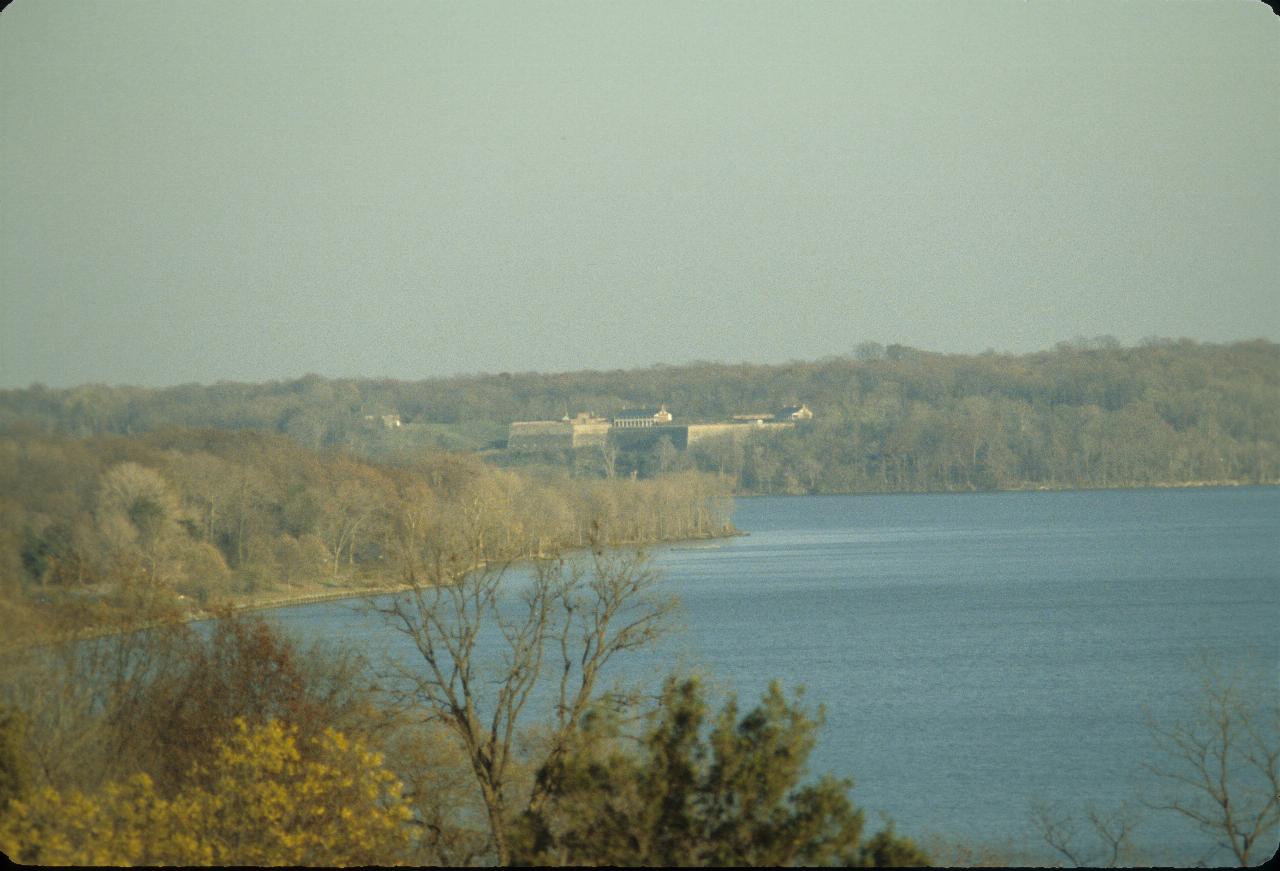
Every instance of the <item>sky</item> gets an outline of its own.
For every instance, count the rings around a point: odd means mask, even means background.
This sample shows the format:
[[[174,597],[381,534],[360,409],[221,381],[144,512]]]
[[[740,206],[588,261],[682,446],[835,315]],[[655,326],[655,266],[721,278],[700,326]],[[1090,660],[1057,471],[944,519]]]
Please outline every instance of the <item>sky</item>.
[[[420,378],[474,372],[612,369],[707,360],[772,363],[845,353],[866,340],[945,352],[1036,351],[1077,336],[1280,339],[1280,18],[1252,0],[894,2],[246,2],[19,0],[0,13],[0,386],[261,381],[303,375]]]

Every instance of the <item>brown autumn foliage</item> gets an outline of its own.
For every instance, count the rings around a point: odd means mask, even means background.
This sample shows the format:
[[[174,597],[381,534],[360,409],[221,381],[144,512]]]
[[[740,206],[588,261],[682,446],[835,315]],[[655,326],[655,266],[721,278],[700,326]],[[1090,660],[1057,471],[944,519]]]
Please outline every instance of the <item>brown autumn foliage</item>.
[[[574,479],[561,472],[541,476],[493,469],[472,455],[424,452],[379,465],[343,453],[308,450],[286,436],[185,430],[76,439],[19,427],[0,434],[0,616],[10,645],[38,639],[39,634],[139,618],[141,607],[189,612],[266,593],[355,589],[400,582],[431,548],[451,548],[489,562],[543,556],[586,545],[593,534],[611,544],[721,535],[729,528],[728,484],[711,476],[687,473],[653,481]]]

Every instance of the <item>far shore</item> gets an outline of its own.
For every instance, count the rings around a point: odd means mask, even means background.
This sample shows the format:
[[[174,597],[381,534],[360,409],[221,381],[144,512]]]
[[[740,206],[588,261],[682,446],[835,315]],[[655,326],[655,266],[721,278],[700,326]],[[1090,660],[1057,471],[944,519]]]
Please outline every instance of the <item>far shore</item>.
[[[911,490],[868,490],[807,493],[733,493],[733,499],[751,499],[780,497],[835,496],[890,496],[913,495],[950,495],[1037,492],[1080,492],[1157,489],[1193,489],[1223,487],[1280,486],[1280,479],[1260,481],[1227,479],[1221,480],[1139,483],[1125,483],[1110,485],[1082,486],[1037,483],[993,489]]]

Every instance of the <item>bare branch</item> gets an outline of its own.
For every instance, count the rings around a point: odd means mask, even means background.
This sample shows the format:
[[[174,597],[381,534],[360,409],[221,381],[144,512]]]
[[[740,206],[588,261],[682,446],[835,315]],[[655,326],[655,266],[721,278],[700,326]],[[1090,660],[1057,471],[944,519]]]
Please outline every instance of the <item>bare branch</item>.
[[[561,758],[595,698],[602,670],[617,653],[642,647],[659,638],[676,601],[649,594],[658,579],[641,555],[621,557],[594,550],[589,571],[579,561],[547,560],[535,564],[527,587],[517,597],[502,597],[505,566],[486,562],[482,505],[468,505],[463,524],[469,553],[467,559],[435,549],[428,559],[411,561],[406,571],[410,592],[380,610],[391,624],[412,639],[421,661],[417,668],[393,667],[419,706],[424,720],[440,722],[459,736],[484,802],[499,864],[509,864],[506,826],[512,816],[511,765],[516,754],[521,716],[543,676],[549,644],[554,646],[558,688],[554,726],[536,763],[546,772]],[[482,636],[499,639],[502,651],[492,662],[478,662],[478,645]],[[528,800],[531,809],[545,797],[545,786],[536,784]]]
[[[1046,844],[1064,857],[1073,866],[1081,867],[1087,864],[1084,860],[1084,854],[1080,853],[1074,842],[1078,834],[1078,827],[1073,817],[1069,814],[1063,814],[1056,805],[1034,798],[1030,803],[1030,813],[1033,825]]]
[[[1280,774],[1277,769],[1280,758],[1280,716],[1264,722],[1258,698],[1274,698],[1274,693],[1245,693],[1239,675],[1224,676],[1215,662],[1203,658],[1198,666],[1203,677],[1201,697],[1193,719],[1165,726],[1150,720],[1149,727],[1161,757],[1144,767],[1170,788],[1163,796],[1145,801],[1152,808],[1174,812],[1197,824],[1204,831],[1210,834],[1243,865],[1248,865],[1255,846],[1270,837],[1280,822]],[[1276,708],[1273,701],[1266,708]]]

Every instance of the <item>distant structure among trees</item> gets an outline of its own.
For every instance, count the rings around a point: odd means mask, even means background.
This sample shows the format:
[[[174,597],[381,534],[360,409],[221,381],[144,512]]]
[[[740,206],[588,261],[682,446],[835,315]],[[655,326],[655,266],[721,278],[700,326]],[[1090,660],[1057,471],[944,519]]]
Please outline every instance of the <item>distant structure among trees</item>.
[[[561,421],[517,421],[510,425],[508,436],[508,448],[514,450],[547,450],[599,446],[605,444],[611,423],[606,419],[597,417],[588,412],[581,412],[571,419],[566,415]]]
[[[664,403],[659,408],[633,409],[623,411],[613,418],[612,425],[618,428],[649,428],[657,426],[670,424],[673,418]]]
[[[789,406],[781,410],[777,414],[777,418],[782,420],[803,421],[811,420],[814,417],[812,412],[806,405],[802,404],[799,406]]]
[[[720,436],[738,437],[750,432],[794,428],[797,423],[813,420],[813,413],[806,405],[788,406],[776,412],[734,414],[729,421],[677,424],[666,405],[655,408],[626,409],[607,420],[582,411],[572,419],[567,415],[560,421],[517,421],[510,424],[507,446],[512,451],[559,450],[609,444],[624,450],[650,449],[665,437],[676,448],[682,450],[699,441]]]
[[[417,381],[304,378],[260,384],[186,385],[160,389],[98,385],[0,390],[0,431],[21,427],[78,437],[133,434],[187,427],[282,434],[311,450],[336,449],[370,459],[392,459],[419,450],[472,451],[496,467],[551,464],[604,478],[695,469],[727,478],[738,493],[913,492],[1280,482],[1280,344],[1264,340],[1219,344],[1153,338],[1129,348],[1106,336],[1074,340],[1037,354],[942,355],[902,346],[861,345],[854,355],[772,365],[701,363],[624,371],[460,376]],[[674,419],[630,427],[614,426],[617,410],[662,401]],[[384,424],[382,414],[400,414],[402,426]],[[665,465],[654,452],[669,442]],[[573,408],[596,412],[569,418]]]

